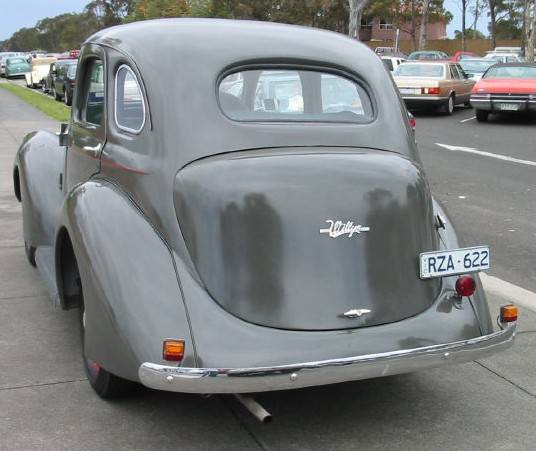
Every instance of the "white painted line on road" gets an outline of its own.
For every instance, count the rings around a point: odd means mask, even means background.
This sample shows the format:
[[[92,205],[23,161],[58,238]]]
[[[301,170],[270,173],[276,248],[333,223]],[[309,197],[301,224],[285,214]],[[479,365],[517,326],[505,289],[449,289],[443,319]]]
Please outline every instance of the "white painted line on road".
[[[459,121],[461,122],[459,123],[463,123],[476,119],[476,116],[474,116],[469,118]]]
[[[514,163],[522,164],[532,166],[536,166],[536,161],[518,159],[516,158],[504,155],[491,153],[492,152],[481,151],[477,149],[473,148],[459,146],[455,146],[439,143],[435,143],[435,144],[448,150],[455,151],[470,153],[474,154],[493,158]]]
[[[536,312],[536,293],[530,291],[496,277],[487,275],[481,271],[480,278],[483,286],[486,292],[502,297],[515,304],[526,308],[532,311]]]

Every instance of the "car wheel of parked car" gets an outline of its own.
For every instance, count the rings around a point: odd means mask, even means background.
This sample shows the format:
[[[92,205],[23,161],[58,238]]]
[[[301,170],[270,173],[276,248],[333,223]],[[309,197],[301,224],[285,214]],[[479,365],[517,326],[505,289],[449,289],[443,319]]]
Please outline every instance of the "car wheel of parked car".
[[[30,245],[25,241],[24,243],[25,251],[26,256],[29,263],[34,267],[36,267],[36,262],[35,258],[36,248]]]
[[[66,88],[65,87],[64,94],[63,98],[65,105],[70,106],[71,106],[72,100],[70,95],[69,97],[69,94]]]
[[[103,368],[97,363],[88,358],[85,354],[85,308],[83,292],[80,278],[78,273],[78,269],[76,268],[77,273],[76,282],[79,288],[79,317],[81,336],[82,355],[84,367],[89,383],[98,395],[102,398],[109,399],[127,395],[140,385],[130,381],[119,377],[109,372]]]
[[[62,98],[61,97],[57,92],[54,86],[52,89],[52,95],[54,96],[55,100],[60,101],[61,101]]]
[[[483,110],[476,110],[476,118],[478,122],[487,122],[489,115],[489,111]]]
[[[452,115],[454,111],[455,99],[454,94],[451,94],[448,100],[445,104],[443,108],[443,110],[444,114],[448,115]]]

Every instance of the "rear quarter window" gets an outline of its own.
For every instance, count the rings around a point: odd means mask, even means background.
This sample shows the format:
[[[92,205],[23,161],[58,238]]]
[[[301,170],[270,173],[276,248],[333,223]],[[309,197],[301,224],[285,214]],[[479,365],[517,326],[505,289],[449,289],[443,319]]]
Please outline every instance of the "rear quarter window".
[[[218,91],[220,105],[225,115],[233,120],[249,122],[315,122],[360,123],[370,122],[373,118],[373,111],[371,98],[361,83],[348,77],[322,71],[299,69],[249,69],[227,75],[220,81]]]
[[[116,73],[115,82],[115,121],[117,126],[121,129],[135,134],[141,132],[145,123],[145,117],[146,113],[144,100],[138,80],[133,71],[127,65],[121,65]]]

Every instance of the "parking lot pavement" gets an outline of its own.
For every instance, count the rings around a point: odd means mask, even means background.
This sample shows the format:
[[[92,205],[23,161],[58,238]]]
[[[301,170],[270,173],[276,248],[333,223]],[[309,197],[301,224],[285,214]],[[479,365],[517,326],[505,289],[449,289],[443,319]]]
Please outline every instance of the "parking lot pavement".
[[[11,191],[11,166],[17,146],[25,132],[38,128],[56,129],[57,125],[7,92],[0,91],[0,450],[46,450],[245,449],[312,449],[423,450],[448,449],[471,450],[533,450],[536,442],[536,381],[536,314],[523,308],[516,346],[510,351],[478,362],[410,374],[332,386],[258,395],[257,399],[275,416],[271,425],[260,425],[230,397],[202,397],[143,390],[129,398],[111,402],[101,400],[94,394],[85,378],[80,357],[77,310],[63,311],[54,307],[36,270],[26,263],[22,243],[20,208]],[[489,300],[493,308],[508,300],[495,296]]]

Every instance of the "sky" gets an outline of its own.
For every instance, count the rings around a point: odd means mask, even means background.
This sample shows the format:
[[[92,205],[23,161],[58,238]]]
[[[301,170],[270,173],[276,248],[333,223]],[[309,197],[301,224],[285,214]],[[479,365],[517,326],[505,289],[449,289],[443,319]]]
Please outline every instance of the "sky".
[[[16,31],[21,28],[34,26],[36,22],[46,17],[52,17],[63,13],[72,12],[81,12],[85,5],[91,0],[0,0],[1,9],[0,22],[0,41],[8,38]],[[445,8],[453,14],[454,18],[447,30],[449,37],[453,37],[455,29],[461,29],[461,0],[444,0]],[[478,29],[487,35],[487,23],[488,19],[484,16],[479,21]],[[467,25],[472,24],[472,17],[469,13],[467,16]]]
[[[1,9],[0,20],[0,41],[8,38],[17,30],[24,27],[32,27],[40,20],[47,17],[53,17],[60,14],[71,12],[81,12],[85,6],[91,0],[0,0]]]

